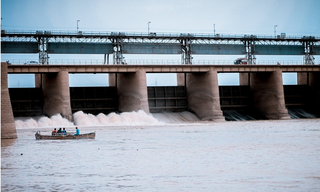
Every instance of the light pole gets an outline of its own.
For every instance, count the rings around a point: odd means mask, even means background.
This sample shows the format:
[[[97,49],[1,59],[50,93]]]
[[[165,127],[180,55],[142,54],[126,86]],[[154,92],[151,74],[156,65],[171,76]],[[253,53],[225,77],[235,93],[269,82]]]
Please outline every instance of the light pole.
[[[148,36],[150,33],[150,29],[149,25],[151,22],[149,20],[148,25]]]
[[[277,25],[274,25],[274,35],[276,38],[276,29]]]
[[[215,24],[213,24],[214,32],[214,37],[215,35]]]
[[[80,20],[77,20],[77,32],[79,31],[78,22],[79,24]]]

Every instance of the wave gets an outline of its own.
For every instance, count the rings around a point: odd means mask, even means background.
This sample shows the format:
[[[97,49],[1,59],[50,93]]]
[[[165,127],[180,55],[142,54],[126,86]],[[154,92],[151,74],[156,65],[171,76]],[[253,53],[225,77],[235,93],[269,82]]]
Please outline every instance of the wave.
[[[163,124],[163,123],[154,118],[151,114],[148,114],[143,111],[144,110],[140,110],[136,112],[125,112],[118,114],[114,113],[114,112],[107,115],[101,113],[96,116],[91,114],[87,114],[81,111],[79,111],[73,114],[75,124],[81,126],[90,126],[111,125],[158,125]]]
[[[46,117],[35,118],[35,119],[31,118],[23,120],[19,119],[15,120],[16,128],[28,128],[49,127],[53,127],[84,126],[99,126],[122,125],[160,125],[165,124],[155,118],[150,114],[145,113],[145,112],[141,110],[136,112],[126,112],[118,114],[114,113],[111,113],[107,115],[101,113],[97,115],[89,114],[82,112],[84,111],[79,111],[73,114],[74,122],[71,122],[64,118],[59,114],[54,115],[50,118]]]
[[[57,114],[49,118],[44,116],[39,118],[38,119],[38,120],[32,118],[24,120],[15,120],[16,129],[17,128],[27,128],[44,127],[48,127],[67,126],[73,126],[74,124],[61,116],[60,114]]]

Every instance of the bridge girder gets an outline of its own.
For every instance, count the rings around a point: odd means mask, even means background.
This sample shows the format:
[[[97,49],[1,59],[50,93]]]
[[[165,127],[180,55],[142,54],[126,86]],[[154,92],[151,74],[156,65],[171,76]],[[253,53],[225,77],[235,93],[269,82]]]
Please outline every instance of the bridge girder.
[[[39,62],[43,64],[48,64],[49,57],[48,53],[58,53],[67,54],[68,50],[54,52],[50,52],[50,43],[73,43],[74,47],[78,42],[81,49],[73,49],[72,54],[79,53],[96,54],[98,51],[89,52],[97,48],[103,48],[104,54],[109,54],[108,46],[113,45],[113,50],[114,64],[124,64],[124,59],[123,54],[177,54],[181,53],[181,64],[192,64],[192,54],[219,54],[234,55],[245,54],[248,60],[249,64],[255,64],[256,55],[304,55],[305,64],[314,64],[315,60],[314,55],[320,55],[320,38],[310,37],[261,37],[253,35],[233,36],[193,34],[171,34],[167,33],[161,34],[152,33],[148,34],[139,33],[107,32],[100,32],[96,33],[88,32],[83,32],[79,33],[42,31],[26,32],[12,32],[1,30],[2,53],[17,53],[25,51],[25,53],[34,52],[32,46],[28,46],[24,43],[38,43]],[[152,51],[134,51],[138,45],[140,49],[150,49],[150,46],[143,45],[152,45]],[[84,44],[91,44],[85,50],[80,46]],[[13,48],[19,45],[20,42],[22,47],[15,49]],[[54,48],[58,50],[60,46]],[[167,51],[162,50],[170,48]],[[170,45],[173,46],[171,51]]]

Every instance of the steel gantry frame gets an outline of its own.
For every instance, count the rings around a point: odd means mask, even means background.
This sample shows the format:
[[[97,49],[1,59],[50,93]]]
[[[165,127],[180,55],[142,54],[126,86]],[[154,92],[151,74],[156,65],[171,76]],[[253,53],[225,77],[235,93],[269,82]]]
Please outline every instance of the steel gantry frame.
[[[44,64],[42,65],[49,64],[48,46],[49,38],[47,37],[38,37],[39,54],[39,63]]]
[[[100,46],[107,45],[98,53],[108,54],[113,53],[113,64],[125,64],[123,54],[181,54],[181,64],[192,64],[192,54],[225,54],[234,55],[238,53],[244,54],[248,60],[248,64],[256,64],[256,54],[263,55],[263,54],[272,55],[285,55],[294,48],[293,52],[288,53],[304,56],[304,64],[315,64],[315,59],[314,55],[320,55],[320,38],[311,36],[295,37],[261,37],[254,35],[232,36],[227,35],[193,34],[187,34],[183,33],[175,34],[166,33],[160,34],[153,33],[148,34],[138,33],[110,32],[54,32],[49,31],[13,32],[1,30],[1,40],[2,44],[8,43],[8,48],[4,45],[2,45],[2,53],[29,53],[35,53],[33,47],[38,44],[39,62],[45,64],[49,64],[49,54],[56,52],[50,52],[53,46],[57,46],[58,43],[65,43],[71,46],[78,46],[78,53],[83,53],[82,45],[90,45],[85,51],[96,49]],[[29,48],[27,52],[24,52],[26,48],[29,44],[33,44]],[[136,48],[142,49],[144,51],[131,51]],[[20,44],[21,48],[15,49]],[[130,53],[127,53],[128,49],[130,49]],[[67,45],[64,49],[68,50]]]
[[[306,41],[307,42],[303,42],[305,50],[304,57],[305,64],[312,65],[316,64],[315,63],[315,60],[313,48],[314,46],[314,42]]]
[[[190,38],[185,38],[180,40],[181,44],[182,53],[181,54],[181,64],[192,64],[191,47],[191,45],[192,43]]]

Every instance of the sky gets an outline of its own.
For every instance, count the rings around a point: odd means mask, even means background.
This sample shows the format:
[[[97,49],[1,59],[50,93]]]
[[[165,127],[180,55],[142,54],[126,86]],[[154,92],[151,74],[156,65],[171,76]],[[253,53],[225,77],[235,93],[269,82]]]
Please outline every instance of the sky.
[[[80,31],[103,31],[144,32],[148,32],[148,22],[150,22],[150,32],[183,33],[212,33],[215,25],[215,33],[238,35],[247,34],[264,35],[273,36],[274,32],[274,26],[277,25],[276,30],[277,34],[284,33],[288,36],[320,36],[320,0],[314,0],[210,0],[120,0],[118,1],[109,0],[1,0],[1,29],[23,31],[28,30],[77,31],[77,22]],[[134,59],[165,60],[180,60],[180,55],[125,55],[127,60]],[[55,55],[51,54],[49,59],[103,59],[103,55]],[[29,60],[38,60],[38,54],[32,54],[16,55],[10,54],[1,54],[1,61],[14,59]],[[257,60],[303,60],[303,56],[257,56]],[[239,56],[194,56],[194,59],[203,60],[233,60]],[[9,83],[18,80],[20,85],[25,82],[22,76],[9,78]],[[235,83],[237,78],[233,75],[225,78],[219,77],[221,82],[233,79]],[[155,83],[156,79],[158,84],[162,82],[161,77],[149,77],[149,81]],[[70,77],[70,85],[72,85],[72,77]],[[320,59],[317,55],[316,61]],[[76,77],[74,81],[78,81]]]

